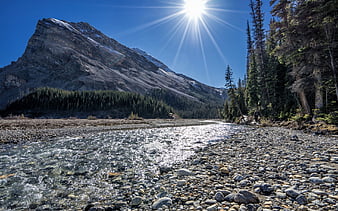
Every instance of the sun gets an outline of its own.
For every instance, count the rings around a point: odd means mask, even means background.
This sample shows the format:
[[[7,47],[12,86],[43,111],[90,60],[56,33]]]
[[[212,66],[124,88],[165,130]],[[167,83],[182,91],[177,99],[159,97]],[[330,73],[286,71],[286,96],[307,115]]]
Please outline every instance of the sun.
[[[206,0],[184,0],[183,11],[184,13],[189,19],[197,21],[198,20],[202,18],[202,17],[206,12],[207,7],[206,6]]]

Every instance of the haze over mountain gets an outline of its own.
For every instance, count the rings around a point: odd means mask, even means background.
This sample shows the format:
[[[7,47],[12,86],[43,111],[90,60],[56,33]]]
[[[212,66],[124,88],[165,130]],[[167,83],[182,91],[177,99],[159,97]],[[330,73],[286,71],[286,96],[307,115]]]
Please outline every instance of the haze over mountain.
[[[196,102],[221,103],[225,96],[224,90],[208,86],[181,74],[177,74],[160,61],[156,59],[139,49],[131,49],[108,37],[87,23],[82,22],[74,23],[50,18],[40,20],[37,25],[35,32],[29,41],[26,49],[23,55],[15,62],[3,68],[0,68],[0,109],[4,109],[9,103],[21,97],[39,87],[50,87],[68,90],[114,90],[132,92],[143,94],[149,93],[156,89],[161,89],[180,97],[184,97]]]

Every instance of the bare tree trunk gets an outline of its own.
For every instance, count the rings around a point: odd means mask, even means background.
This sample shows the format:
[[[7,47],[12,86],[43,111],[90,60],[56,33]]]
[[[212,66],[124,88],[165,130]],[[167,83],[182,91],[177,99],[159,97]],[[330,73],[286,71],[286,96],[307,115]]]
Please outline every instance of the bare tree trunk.
[[[300,100],[303,110],[306,114],[311,114],[311,109],[308,102],[306,95],[304,90],[299,90],[298,93]]]
[[[324,103],[322,89],[322,83],[321,72],[319,68],[315,67],[313,73],[315,81],[315,109],[322,110],[323,106],[324,108]]]
[[[333,52],[333,46],[332,46],[334,42],[334,35],[335,33],[333,31],[331,34],[333,33],[333,36],[330,36],[330,33],[329,26],[325,26],[324,29],[328,43],[329,43],[328,49],[329,51],[330,63],[331,69],[333,73],[333,76],[335,88],[337,101],[338,101],[338,86],[337,75],[335,63]]]
[[[330,59],[331,69],[333,73],[333,76],[335,88],[337,101],[338,101],[338,86],[337,75],[335,66],[334,62],[334,58],[333,53],[330,47],[329,49]]]

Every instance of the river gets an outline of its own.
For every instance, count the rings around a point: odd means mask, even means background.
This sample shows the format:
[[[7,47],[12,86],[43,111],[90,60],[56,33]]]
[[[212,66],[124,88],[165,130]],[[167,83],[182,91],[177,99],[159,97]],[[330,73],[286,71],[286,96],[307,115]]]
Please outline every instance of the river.
[[[119,184],[126,180],[133,183],[147,183],[149,179],[158,174],[160,166],[170,167],[176,163],[181,163],[205,146],[223,140],[240,129],[240,126],[215,122],[210,125],[178,127],[126,130],[106,132],[77,137],[68,137],[42,142],[27,143],[20,145],[7,146],[0,151],[0,195],[0,210],[41,209],[79,209],[91,201],[106,200],[110,198],[119,196],[121,187]]]

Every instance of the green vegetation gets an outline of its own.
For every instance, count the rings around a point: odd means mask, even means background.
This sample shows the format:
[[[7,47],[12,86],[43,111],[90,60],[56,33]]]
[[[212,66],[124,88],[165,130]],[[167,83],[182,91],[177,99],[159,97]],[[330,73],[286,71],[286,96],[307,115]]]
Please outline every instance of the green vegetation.
[[[175,113],[179,115],[180,117],[184,118],[207,119],[211,119],[220,118],[220,111],[222,107],[222,105],[221,104],[213,103],[203,103],[186,97],[182,97],[175,94],[169,91],[162,89],[153,89],[148,95],[158,100],[166,102],[167,104],[175,109]]]
[[[233,121],[244,115],[258,116],[262,119],[279,120],[310,121],[324,121],[331,124],[338,124],[338,81],[337,77],[338,47],[338,7],[337,0],[270,0],[273,18],[270,22],[270,28],[266,34],[263,25],[262,0],[251,0],[250,4],[252,19],[252,29],[249,23],[247,29],[248,42],[247,47],[247,75],[242,86],[235,87],[232,80],[230,66],[226,72],[226,86],[230,97],[225,104],[222,114],[224,118]]]
[[[34,117],[45,116],[61,117],[78,116],[84,116],[92,119],[97,117],[104,118],[127,118],[131,113],[136,114],[144,118],[170,118],[169,114],[173,112],[173,109],[164,103],[153,98],[144,96],[137,94],[124,92],[110,91],[68,91],[52,88],[39,88],[22,98],[10,104],[3,113],[3,115],[14,114],[23,114]]]

